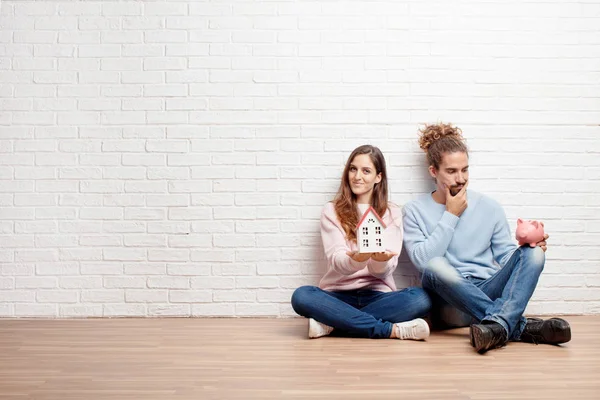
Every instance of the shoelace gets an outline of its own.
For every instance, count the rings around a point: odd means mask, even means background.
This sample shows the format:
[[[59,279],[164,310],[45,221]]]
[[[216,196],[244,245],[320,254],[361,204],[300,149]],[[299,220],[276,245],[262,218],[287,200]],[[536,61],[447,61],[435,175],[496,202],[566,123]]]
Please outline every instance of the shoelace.
[[[527,337],[530,339],[533,344],[537,345],[543,341],[543,336],[539,335],[529,334],[531,333],[526,333]],[[523,336],[523,335],[524,334],[520,335]]]
[[[416,324],[409,327],[405,326],[398,326],[399,330],[400,338],[403,339],[412,338],[416,338],[417,336],[417,330],[418,324],[417,326]]]
[[[532,342],[536,345],[538,345],[539,344],[537,339],[536,336],[532,335],[531,336]]]
[[[537,345],[543,341],[543,337],[540,333],[539,335],[530,333],[525,329],[521,336],[524,334],[531,339],[531,340],[533,344]],[[533,319],[532,317],[531,321],[537,323],[539,322],[539,329],[541,330],[543,322],[543,320]],[[537,325],[536,328],[537,330]]]

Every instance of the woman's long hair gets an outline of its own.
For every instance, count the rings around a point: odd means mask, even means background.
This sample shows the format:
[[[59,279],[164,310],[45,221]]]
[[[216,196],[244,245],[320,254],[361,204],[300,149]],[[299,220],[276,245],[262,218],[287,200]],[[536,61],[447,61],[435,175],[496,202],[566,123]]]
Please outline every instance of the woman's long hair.
[[[377,147],[370,145],[362,145],[354,150],[350,155],[347,161],[343,172],[340,186],[336,195],[333,201],[336,214],[344,230],[347,240],[352,241],[356,241],[356,227],[359,221],[360,216],[358,212],[356,195],[352,192],[349,181],[349,171],[351,163],[357,155],[368,154],[375,167],[375,174],[381,173],[381,181],[374,185],[371,205],[382,218],[388,208],[388,190],[387,173],[385,159],[381,151]]]

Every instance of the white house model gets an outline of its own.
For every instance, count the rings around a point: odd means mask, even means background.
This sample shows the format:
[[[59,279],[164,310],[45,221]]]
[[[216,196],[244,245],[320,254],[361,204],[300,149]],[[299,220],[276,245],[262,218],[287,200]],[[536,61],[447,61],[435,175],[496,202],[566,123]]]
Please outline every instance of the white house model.
[[[384,232],[386,226],[373,207],[369,207],[363,215],[356,228],[357,238],[357,242],[359,249],[359,253],[385,252],[385,243],[383,242]]]

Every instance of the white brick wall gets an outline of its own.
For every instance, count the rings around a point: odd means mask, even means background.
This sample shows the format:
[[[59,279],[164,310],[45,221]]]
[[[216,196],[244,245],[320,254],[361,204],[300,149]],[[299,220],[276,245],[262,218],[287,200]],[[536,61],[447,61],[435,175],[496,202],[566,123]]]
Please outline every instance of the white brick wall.
[[[472,188],[495,196],[505,207],[513,230],[517,217],[543,219],[551,236],[547,266],[528,311],[534,313],[600,313],[600,4],[596,1],[361,1],[34,1],[12,0],[0,4],[0,316],[82,317],[89,316],[293,316],[289,299],[294,287],[316,283],[324,270],[318,220],[321,207],[334,194],[345,158],[353,147],[368,142],[381,146],[389,163],[393,201],[401,204],[431,188],[415,136],[419,122],[452,121],[464,129],[472,151]],[[401,286],[414,280],[412,268],[404,261],[396,277]]]

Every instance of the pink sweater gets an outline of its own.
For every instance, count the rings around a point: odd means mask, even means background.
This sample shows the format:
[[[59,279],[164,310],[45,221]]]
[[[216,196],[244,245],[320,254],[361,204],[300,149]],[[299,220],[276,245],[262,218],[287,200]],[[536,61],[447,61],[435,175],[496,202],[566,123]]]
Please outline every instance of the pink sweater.
[[[321,217],[321,235],[328,266],[328,270],[318,285],[322,290],[337,291],[363,289],[368,289],[386,292],[395,291],[396,287],[392,273],[396,269],[398,261],[398,254],[386,262],[377,262],[371,259],[364,262],[357,262],[351,259],[345,252],[350,251],[358,251],[357,243],[347,241],[342,227],[335,212],[334,205],[330,202],[325,205]],[[402,216],[401,209],[393,204],[389,204],[389,209],[382,218],[387,227],[384,232],[385,238],[386,250],[400,254],[403,240]],[[368,208],[369,204],[358,204],[361,216]]]

